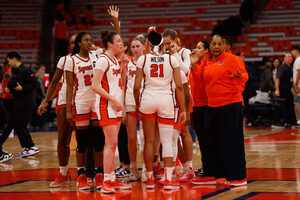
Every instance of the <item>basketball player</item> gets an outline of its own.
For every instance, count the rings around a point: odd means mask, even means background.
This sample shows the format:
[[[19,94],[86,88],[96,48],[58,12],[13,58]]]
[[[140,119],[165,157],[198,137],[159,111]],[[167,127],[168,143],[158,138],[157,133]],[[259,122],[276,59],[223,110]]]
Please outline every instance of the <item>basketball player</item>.
[[[178,135],[180,134],[182,140],[183,148],[183,150],[179,144],[179,157],[183,164],[184,170],[183,174],[180,180],[185,182],[193,179],[195,175],[194,174],[193,165],[192,167],[193,153],[193,142],[190,134],[188,129],[188,125],[185,126],[187,127],[182,127],[180,132],[177,127],[177,129],[174,130],[174,134]],[[179,63],[180,68],[186,75],[188,78],[190,71],[190,64],[191,66],[190,57],[190,50],[179,46],[180,42],[179,43],[179,38],[175,30],[168,30],[163,33],[164,41],[164,43],[166,50],[176,57]],[[188,102],[186,102],[186,107],[190,108],[190,106]],[[187,113],[187,120],[189,123],[189,113]],[[189,95],[188,95],[186,90],[185,95],[187,97],[191,96]],[[175,101],[176,99],[178,97],[175,97]],[[190,109],[186,111],[191,111]],[[177,105],[174,106],[178,107]],[[185,100],[188,101],[190,100]]]
[[[68,162],[70,154],[70,148],[69,146],[73,129],[73,124],[67,123],[66,116],[66,83],[65,79],[66,79],[64,71],[65,64],[67,59],[70,59],[71,54],[60,58],[57,64],[57,67],[53,78],[47,90],[46,96],[39,106],[37,111],[39,115],[41,115],[46,112],[47,112],[48,102],[57,94],[56,108],[58,132],[58,138],[57,151],[58,155],[59,165],[60,172],[58,176],[54,181],[50,183],[50,187],[58,187],[64,184],[66,184],[70,181],[70,177],[68,171]],[[69,42],[69,48],[72,53],[75,44],[75,39],[77,35],[75,34],[70,37]],[[62,79],[62,83],[60,82]]]
[[[71,59],[68,59],[65,66],[67,86],[67,98],[66,117],[69,123],[73,123],[73,119],[75,121],[76,129],[76,138],[77,140],[76,157],[78,169],[77,190],[81,190],[90,189],[86,176],[86,170],[85,166],[86,162],[86,151],[89,144],[89,137],[92,137],[94,142],[93,144],[95,152],[94,155],[96,171],[95,182],[97,189],[101,188],[103,177],[101,173],[101,151],[103,151],[104,141],[104,137],[98,125],[97,116],[95,110],[95,94],[92,90],[93,69],[97,58],[96,54],[90,52],[93,45],[91,36],[85,32],[80,32],[75,39],[75,46],[73,50]],[[89,131],[89,126],[91,125],[91,131]],[[73,84],[75,88],[73,93]]]
[[[147,181],[146,188],[154,188],[155,186],[153,175],[153,148],[155,133],[155,127],[157,121],[160,134],[160,138],[162,145],[162,155],[164,162],[166,179],[164,183],[164,189],[179,189],[179,184],[172,180],[173,151],[171,138],[173,133],[174,119],[174,106],[171,87],[171,83],[174,78],[178,95],[181,105],[185,105],[184,102],[183,91],[181,81],[179,64],[175,57],[167,54],[161,54],[160,46],[162,45],[163,39],[161,35],[155,31],[151,31],[148,36],[148,39],[153,48],[151,53],[140,57],[137,63],[137,68],[134,89],[134,95],[137,108],[141,113],[143,124],[145,141],[144,156],[147,172],[146,171]],[[184,106],[182,106],[180,116],[183,123],[185,123],[186,115]],[[140,96],[141,81],[144,76],[144,86]]]
[[[133,93],[133,89],[135,78],[136,69],[136,65],[138,58],[144,54],[145,48],[145,41],[143,36],[137,36],[132,40],[131,45],[131,50],[133,57],[129,61],[128,65],[122,69],[122,83],[124,83],[125,95],[125,101],[126,121],[126,125],[128,137],[128,147],[130,158],[131,163],[130,170],[130,180],[134,181],[138,181],[138,170],[136,161],[137,153],[137,147],[136,143],[137,139],[137,130],[138,116],[136,111],[136,107]],[[140,128],[140,135],[142,132],[142,128]]]
[[[102,54],[96,63],[94,77],[92,87],[97,95],[96,100],[96,110],[100,125],[103,129],[105,136],[105,142],[103,158],[104,166],[104,179],[103,186],[101,190],[102,193],[114,193],[116,189],[130,189],[131,185],[122,183],[115,177],[114,170],[114,155],[118,141],[118,134],[122,118],[123,101],[121,77],[121,69],[115,56],[121,52],[122,41],[120,35],[115,32],[103,31],[101,34],[103,44],[106,50],[105,54]],[[123,64],[126,66],[127,62]]]

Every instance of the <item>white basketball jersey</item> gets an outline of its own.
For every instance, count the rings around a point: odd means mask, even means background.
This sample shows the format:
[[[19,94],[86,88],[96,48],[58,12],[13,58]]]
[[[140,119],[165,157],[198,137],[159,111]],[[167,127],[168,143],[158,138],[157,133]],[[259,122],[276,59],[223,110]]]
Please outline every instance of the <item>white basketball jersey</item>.
[[[121,69],[119,65],[118,61],[115,57],[112,59],[105,54],[101,54],[99,58],[96,62],[95,69],[99,69],[105,72],[104,73],[101,83],[102,84],[102,88],[117,99],[119,103],[122,103],[122,94],[121,73]],[[102,106],[107,106],[112,103],[106,99],[101,97],[102,96],[97,95],[97,99],[96,104],[100,104],[100,108]]]
[[[126,86],[125,101],[125,105],[135,105],[135,101],[133,92],[135,80],[136,74],[136,63],[134,63],[133,58],[131,58],[127,66],[127,79]],[[143,88],[143,85],[140,87]]]
[[[94,100],[95,98],[95,94],[92,89],[93,68],[94,68],[97,57],[96,54],[90,53],[88,58],[83,58],[76,54],[71,57],[71,59],[67,59],[67,63],[64,70],[71,71],[74,73],[74,98],[75,102],[78,101],[85,101]]]
[[[61,57],[59,61],[58,60],[57,68],[61,69],[62,71],[63,69],[63,75],[60,81],[62,84],[62,85],[59,91],[58,90],[58,95],[60,99],[64,99],[65,101],[66,97],[66,91],[67,87],[66,80],[65,65],[67,64],[67,60],[72,58],[70,54],[62,57]]]
[[[143,69],[145,81],[144,82],[144,87],[143,92],[167,94],[172,94],[171,83],[173,79],[173,73],[174,67],[179,67],[178,61],[175,57],[168,54],[163,54],[159,55],[153,54],[146,54],[148,55],[141,56],[138,61],[136,66]]]

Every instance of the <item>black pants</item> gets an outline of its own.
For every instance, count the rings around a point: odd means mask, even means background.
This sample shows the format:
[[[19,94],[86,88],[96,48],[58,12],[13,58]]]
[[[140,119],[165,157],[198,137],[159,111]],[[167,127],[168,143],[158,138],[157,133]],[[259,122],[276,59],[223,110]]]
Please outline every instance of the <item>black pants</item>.
[[[7,139],[14,127],[13,112],[13,100],[11,99],[2,99],[2,103],[1,101],[2,106],[5,111],[6,115],[6,124],[4,126],[2,134],[0,137],[0,154],[2,154],[3,153],[2,148],[2,146]]]
[[[128,149],[128,139],[127,134],[126,125],[125,125],[121,123],[121,125],[118,137],[118,146],[119,156],[120,162],[123,162],[125,164],[130,164],[130,159]]]
[[[296,118],[294,108],[294,100],[293,95],[291,91],[291,89],[280,89],[280,97],[285,99],[284,103],[283,104],[283,120],[285,124],[296,124]]]
[[[208,107],[206,115],[206,119],[205,134],[204,136],[206,144],[207,159],[207,166],[203,176],[224,177],[229,181],[234,180],[240,180],[246,178],[246,166],[244,145],[243,124],[243,107],[241,102],[218,107]]]
[[[201,107],[194,107],[193,109],[193,113],[192,115],[194,127],[199,144],[200,148],[202,165],[204,172],[207,165],[207,155],[205,147],[206,144],[205,139],[205,127],[204,129],[205,121],[205,115],[207,108],[207,106],[203,106]]]
[[[17,135],[19,139],[20,145],[21,143],[22,148],[26,148],[35,146],[35,145],[32,140],[31,136],[27,128],[27,126],[32,117],[32,113],[34,109],[33,107],[18,107],[14,108],[12,116],[13,116],[13,120],[15,121],[15,126],[14,128]]]

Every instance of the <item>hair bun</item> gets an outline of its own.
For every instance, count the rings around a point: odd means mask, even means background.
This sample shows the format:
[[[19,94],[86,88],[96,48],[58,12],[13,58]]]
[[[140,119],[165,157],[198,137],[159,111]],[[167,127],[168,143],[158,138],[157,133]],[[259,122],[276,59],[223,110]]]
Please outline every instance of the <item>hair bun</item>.
[[[161,45],[162,41],[163,38],[162,38],[161,34],[155,31],[151,31],[148,35],[148,39],[152,46],[156,46]]]

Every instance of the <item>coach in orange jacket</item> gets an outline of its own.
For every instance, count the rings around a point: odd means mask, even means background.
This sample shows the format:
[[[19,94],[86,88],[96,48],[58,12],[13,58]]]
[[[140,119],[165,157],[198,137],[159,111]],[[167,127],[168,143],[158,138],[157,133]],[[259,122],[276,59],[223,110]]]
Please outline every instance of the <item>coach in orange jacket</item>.
[[[224,51],[224,44],[222,38],[217,35],[212,38],[210,45],[210,54],[207,60],[207,65],[202,67],[198,73],[194,74],[204,81],[206,94],[208,98],[208,107],[205,122],[205,137],[207,156],[209,159],[207,165],[208,165],[204,172],[203,176],[193,181],[194,184],[216,183],[217,182],[232,186],[241,186],[247,184],[246,173],[246,166],[244,145],[243,124],[243,100],[242,93],[245,87],[245,83],[248,79],[248,75],[243,62],[239,57]]]

